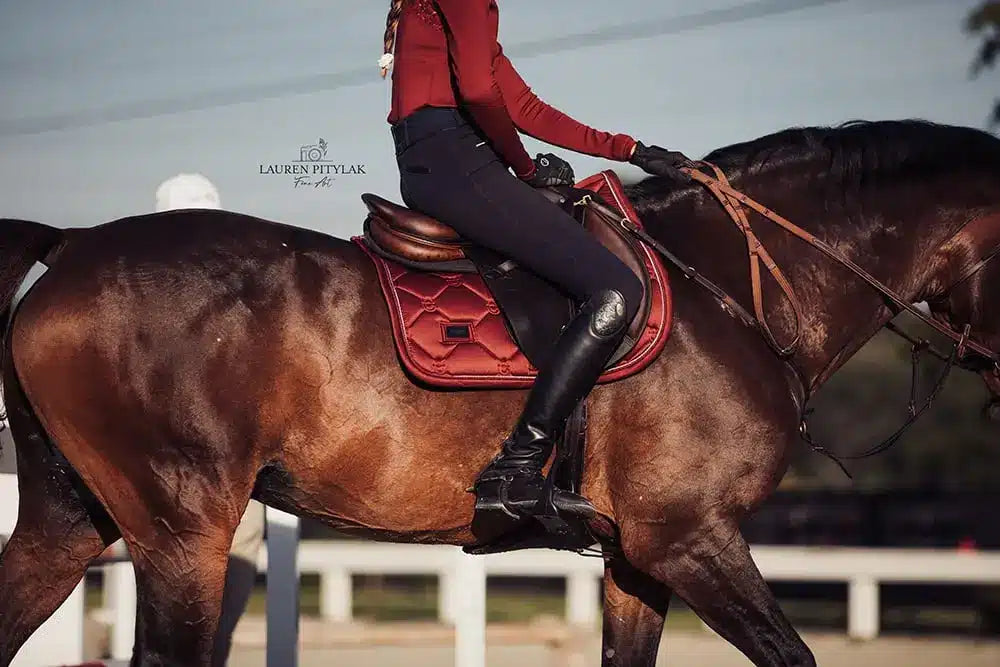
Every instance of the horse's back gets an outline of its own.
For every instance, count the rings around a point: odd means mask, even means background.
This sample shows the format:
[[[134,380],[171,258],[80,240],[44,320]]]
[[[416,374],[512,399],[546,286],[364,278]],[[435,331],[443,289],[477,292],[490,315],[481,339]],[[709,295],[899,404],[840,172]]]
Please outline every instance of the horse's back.
[[[231,211],[208,209],[185,209],[120,218],[88,229],[70,230],[67,246],[59,255],[59,267],[66,270],[68,258],[87,259],[81,264],[96,268],[97,262],[108,259],[149,268],[159,265],[175,266],[181,262],[185,271],[198,267],[198,263],[227,256],[252,262],[275,261],[294,253],[309,253],[315,255],[328,255],[332,258],[348,253],[353,243],[318,231]]]
[[[328,282],[352,283],[359,288],[369,270],[362,252],[351,242],[322,233],[227,211],[192,209],[124,218],[91,228],[69,230],[52,266],[29,293],[20,307],[19,320],[26,323],[46,309],[48,317],[54,314],[51,308],[92,310],[127,305],[114,299],[127,293],[129,308],[148,308],[153,302],[178,314],[241,288],[235,295],[248,308],[260,307],[264,296],[289,296],[288,289],[297,288],[307,293],[326,287]]]

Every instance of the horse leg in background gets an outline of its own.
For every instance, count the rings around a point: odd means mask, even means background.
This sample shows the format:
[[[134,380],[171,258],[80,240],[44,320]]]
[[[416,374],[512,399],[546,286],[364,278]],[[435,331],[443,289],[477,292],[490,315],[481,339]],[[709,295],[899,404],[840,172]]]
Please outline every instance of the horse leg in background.
[[[119,538],[119,532],[104,509],[55,450],[25,400],[8,359],[4,371],[6,408],[17,450],[17,470],[19,489],[18,521],[10,540],[0,555],[0,667],[9,665],[18,650],[31,635],[66,599],[83,577],[89,564],[110,544]]]
[[[265,510],[263,504],[251,499],[237,527],[229,554],[221,613],[213,650],[213,667],[224,667],[231,652],[233,634],[240,618],[245,612],[254,587],[257,571],[257,557],[262,543],[265,524]]]
[[[158,498],[143,497],[145,507],[159,507],[158,512],[151,511],[141,519],[134,512],[130,517],[140,529],[132,532],[126,525],[122,531],[136,571],[137,597],[137,648],[131,663],[132,667],[195,667],[210,667],[220,617],[230,549],[242,508],[230,508],[227,502],[221,512],[205,511],[205,505],[214,502],[219,491],[208,479],[185,479],[184,499],[180,504],[190,503],[188,508],[170,507],[168,503],[178,504],[173,491],[165,486],[159,489],[164,495]],[[249,500],[250,489],[246,488],[245,500]]]
[[[669,588],[633,567],[628,561],[620,556],[613,556],[605,563],[602,650],[602,667],[651,667],[655,665],[671,594]]]
[[[758,667],[813,667],[817,664],[812,653],[786,618],[752,558],[747,544],[734,521],[720,520],[713,522],[708,519],[688,532],[689,539],[676,541],[674,532],[655,524],[644,524],[623,530],[623,535],[630,535],[624,550],[633,564],[676,592],[710,627],[740,650]]]
[[[176,666],[209,666],[221,608],[229,544],[226,533],[201,530],[179,539],[165,529],[144,546],[127,540],[136,572],[138,613],[137,620],[137,641],[142,648],[132,657],[131,667]]]

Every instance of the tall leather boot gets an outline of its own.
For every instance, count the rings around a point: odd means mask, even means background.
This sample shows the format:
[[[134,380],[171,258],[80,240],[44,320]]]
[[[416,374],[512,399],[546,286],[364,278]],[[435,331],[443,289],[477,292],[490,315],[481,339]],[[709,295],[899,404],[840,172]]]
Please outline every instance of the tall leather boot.
[[[512,432],[504,442],[502,450],[480,474],[474,487],[477,494],[476,511],[498,511],[513,518],[520,518],[544,511],[539,505],[545,485],[542,470],[552,451],[554,442],[562,432],[566,421],[578,403],[590,392],[627,330],[625,300],[617,290],[602,290],[591,297],[565,328],[557,341],[549,365],[537,375],[520,418]],[[559,513],[590,517],[597,513],[595,509],[584,497],[567,491],[555,489],[552,501]]]

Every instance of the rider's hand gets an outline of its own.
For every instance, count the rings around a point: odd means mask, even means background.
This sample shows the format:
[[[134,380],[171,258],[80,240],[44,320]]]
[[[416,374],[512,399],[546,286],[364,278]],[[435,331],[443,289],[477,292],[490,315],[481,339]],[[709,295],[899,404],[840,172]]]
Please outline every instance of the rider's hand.
[[[572,185],[576,182],[573,170],[569,163],[551,153],[542,154],[538,153],[534,159],[535,173],[524,181],[535,187],[547,187],[565,185]]]
[[[639,167],[649,174],[661,176],[679,180],[688,180],[689,176],[678,170],[682,167],[695,167],[694,163],[683,154],[677,151],[671,151],[655,145],[647,146],[641,142],[637,142],[633,153],[629,160],[630,163]]]

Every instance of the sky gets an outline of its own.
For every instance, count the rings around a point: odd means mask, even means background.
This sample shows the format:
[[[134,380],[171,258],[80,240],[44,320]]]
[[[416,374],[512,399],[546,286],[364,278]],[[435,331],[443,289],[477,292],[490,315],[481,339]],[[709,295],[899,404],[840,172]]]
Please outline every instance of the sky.
[[[365,0],[172,0],[168,3],[151,0],[0,0],[0,216],[34,219],[61,227],[88,226],[152,210],[158,183],[179,172],[200,172],[217,184],[224,208],[323,231],[344,238],[360,232],[365,210],[359,194],[369,191],[399,201],[398,178],[387,122],[389,83],[379,77],[377,65],[388,2]],[[500,41],[520,73],[542,99],[586,123],[700,157],[714,148],[793,126],[832,124],[854,119],[918,118],[983,127],[1000,88],[1000,74],[968,75],[977,42],[961,26],[975,0],[619,0],[500,0]],[[291,176],[260,173],[262,165],[291,163],[323,140],[327,161],[364,173],[339,175],[323,187],[296,187]],[[571,161],[579,178],[611,167],[627,179],[640,175],[634,167],[548,147],[526,136],[529,153],[550,149]]]

